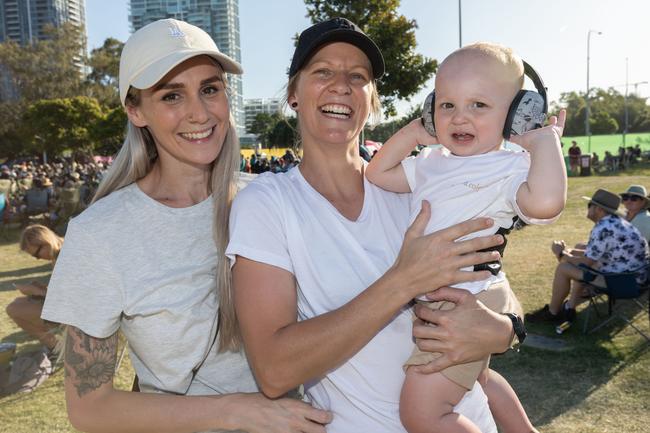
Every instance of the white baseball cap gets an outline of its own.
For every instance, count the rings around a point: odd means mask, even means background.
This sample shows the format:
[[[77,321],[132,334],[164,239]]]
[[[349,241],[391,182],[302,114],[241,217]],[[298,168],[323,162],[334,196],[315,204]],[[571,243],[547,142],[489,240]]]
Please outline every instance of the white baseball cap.
[[[119,81],[120,101],[124,105],[129,88],[146,89],[154,85],[176,66],[186,60],[199,55],[207,55],[213,57],[221,66],[224,71],[233,74],[239,74],[243,72],[241,65],[229,57],[220,52],[217,46],[208,33],[198,27],[185,22],[173,19],[162,19],[154,22],[143,27],[131,35],[123,47],[120,60]]]

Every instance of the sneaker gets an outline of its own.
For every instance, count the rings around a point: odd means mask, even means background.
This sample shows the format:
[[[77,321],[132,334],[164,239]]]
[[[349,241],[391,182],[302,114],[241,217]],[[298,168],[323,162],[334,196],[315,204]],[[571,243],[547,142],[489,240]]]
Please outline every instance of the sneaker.
[[[549,305],[547,304],[542,308],[537,310],[531,313],[525,313],[524,320],[531,323],[541,323],[545,322],[558,324],[564,321],[565,319],[563,314],[552,314],[549,309]]]

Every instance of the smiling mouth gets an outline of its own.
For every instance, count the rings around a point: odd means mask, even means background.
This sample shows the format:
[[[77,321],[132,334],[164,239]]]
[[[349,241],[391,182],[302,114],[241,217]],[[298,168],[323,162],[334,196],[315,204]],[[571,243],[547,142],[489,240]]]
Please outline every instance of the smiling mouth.
[[[349,119],[352,113],[352,109],[348,106],[337,104],[328,104],[319,108],[321,112],[329,117],[340,119]]]
[[[208,137],[213,133],[215,127],[211,127],[211,128],[201,131],[191,132],[179,133],[180,136],[187,140],[193,141],[200,140],[204,139]]]

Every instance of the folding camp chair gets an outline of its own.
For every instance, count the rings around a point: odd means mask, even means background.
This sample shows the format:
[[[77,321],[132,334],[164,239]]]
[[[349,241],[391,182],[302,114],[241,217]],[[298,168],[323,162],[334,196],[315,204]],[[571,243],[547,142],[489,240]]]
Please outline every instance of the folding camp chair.
[[[650,286],[650,282],[646,277],[645,282],[642,286],[636,280],[642,274],[649,275],[650,263],[640,268],[632,271],[620,273],[602,273],[591,271],[604,277],[606,287],[600,287],[583,281],[590,293],[589,301],[590,305],[587,307],[583,330],[584,333],[591,333],[596,331],[616,319],[620,319],[650,342],[650,335],[639,329],[625,313],[620,304],[627,302],[632,302],[642,309],[648,311],[648,318],[650,324],[650,299],[647,299]],[[608,311],[605,317],[599,310],[599,298],[606,298]],[[597,317],[604,320],[589,329],[590,316],[592,309]],[[646,298],[646,306],[643,302],[643,298]]]

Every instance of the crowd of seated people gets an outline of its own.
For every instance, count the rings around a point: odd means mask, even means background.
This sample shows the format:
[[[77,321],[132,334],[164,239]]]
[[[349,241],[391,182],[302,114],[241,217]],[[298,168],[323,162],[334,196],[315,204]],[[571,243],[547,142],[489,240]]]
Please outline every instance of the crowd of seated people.
[[[50,163],[41,163],[36,160],[25,160],[18,162],[8,162],[0,166],[0,212],[3,223],[18,222],[23,226],[36,221],[63,232],[69,218],[79,213],[88,205],[101,178],[107,167],[102,163],[87,162],[81,163],[65,159],[58,159]]]
[[[620,170],[624,170],[644,159],[644,156],[639,144],[634,145],[636,146],[627,146],[629,147],[620,146],[617,152],[613,153],[609,151],[604,151],[604,156],[601,160],[598,154],[594,151],[591,157],[591,166],[595,172],[612,172]]]

